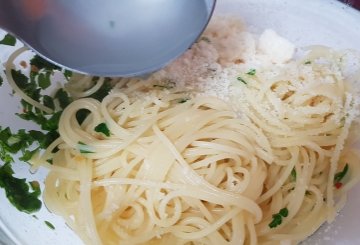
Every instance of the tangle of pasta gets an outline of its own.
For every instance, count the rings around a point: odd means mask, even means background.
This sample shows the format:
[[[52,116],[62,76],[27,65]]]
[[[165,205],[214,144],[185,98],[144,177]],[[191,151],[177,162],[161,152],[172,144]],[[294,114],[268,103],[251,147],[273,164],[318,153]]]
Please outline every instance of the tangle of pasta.
[[[90,98],[82,98],[95,92],[104,82],[104,77],[96,80],[84,77],[65,86],[69,93],[77,99],[64,110],[59,123],[60,138],[54,141],[44,153],[31,159],[34,166],[42,165],[50,170],[45,182],[44,200],[50,211],[63,217],[68,225],[88,244],[280,244],[296,244],[315,232],[323,222],[332,221],[345,202],[347,191],[360,180],[360,172],[358,151],[353,145],[358,139],[356,132],[359,109],[359,100],[355,93],[354,82],[359,80],[359,71],[350,77],[345,77],[343,63],[346,55],[323,47],[315,47],[302,59],[277,66],[259,67],[248,73],[248,67],[239,65],[235,67],[238,77],[232,77],[229,101],[188,91],[183,92],[161,83],[155,77],[122,79],[116,81],[112,91],[101,102]],[[27,102],[47,112],[52,112],[41,104],[23,95],[12,79],[10,71],[14,60],[25,49],[20,49],[11,56],[6,66],[8,79],[13,87]],[[81,110],[87,110],[89,114],[83,123],[79,123],[75,115]],[[336,177],[339,172],[344,172],[341,181]]]

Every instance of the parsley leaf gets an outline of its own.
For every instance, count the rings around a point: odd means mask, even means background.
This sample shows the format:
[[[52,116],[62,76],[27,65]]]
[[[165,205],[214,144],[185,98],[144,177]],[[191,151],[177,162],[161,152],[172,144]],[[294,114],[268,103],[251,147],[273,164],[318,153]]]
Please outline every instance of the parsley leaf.
[[[191,99],[188,98],[182,98],[178,100],[178,103],[184,103],[188,101],[189,100]]]
[[[84,154],[93,153],[95,153],[89,149],[91,148],[86,144],[80,141],[78,142],[79,148],[80,153]]]
[[[61,108],[64,109],[71,103],[71,99],[68,94],[65,90],[61,88],[61,89],[58,90],[55,94],[54,98],[58,99],[59,103]]]
[[[110,91],[113,87],[111,84],[111,79],[107,78],[106,78],[102,86],[93,94],[88,97],[93,98],[99,101],[102,101],[104,97],[108,95]]]
[[[247,83],[244,79],[239,76],[238,78],[237,76],[237,80],[245,84],[247,84]]]
[[[51,223],[48,221],[44,221],[44,222],[50,229],[55,230],[55,226]]]
[[[251,69],[245,74],[253,76],[254,75],[256,74],[256,69]]]
[[[81,110],[77,111],[76,116],[76,118],[79,124],[83,124],[82,123],[90,113],[90,111],[86,109],[79,109]]]
[[[38,77],[38,83],[40,87],[40,88],[44,89],[48,88],[51,84],[50,78],[51,72],[47,72],[44,74],[45,73],[40,73]]]
[[[296,180],[297,174],[295,168],[293,168],[291,172],[290,179],[291,182],[295,182]]]
[[[55,108],[54,99],[51,97],[47,95],[44,95],[43,98],[43,102],[45,106],[53,110],[55,110]]]
[[[69,81],[73,74],[72,71],[66,70],[65,69],[64,73],[63,73],[67,81]]]
[[[24,89],[27,87],[28,83],[28,77],[23,74],[22,73],[20,70],[16,70],[12,69],[11,72],[11,74],[15,82],[19,88],[23,90]]]
[[[38,55],[35,55],[30,61],[30,65],[33,66],[35,66],[39,70],[44,69],[49,71],[56,70],[60,70],[62,69],[58,66],[52,63],[51,63]]]
[[[58,126],[59,122],[62,112],[63,111],[58,111],[51,115],[51,117],[44,122],[41,126],[42,129],[48,131],[54,131],[58,129]]]
[[[110,131],[107,125],[105,124],[107,123],[101,123],[95,127],[94,130],[97,132],[102,133],[108,137],[110,136]]]
[[[38,150],[38,148],[32,151],[28,150],[26,150],[24,151],[23,156],[18,159],[25,162],[28,162],[32,157]]]
[[[347,173],[349,168],[348,164],[346,164],[341,172],[336,173],[334,177],[334,184],[339,183],[340,183]]]
[[[39,102],[40,100],[41,95],[40,93],[41,89],[36,83],[34,79],[30,79],[26,76],[19,70],[16,70],[12,69],[11,72],[11,74],[15,82],[20,89],[26,94],[33,99]]]
[[[279,212],[279,214],[283,217],[287,217],[288,215],[288,209],[286,208],[282,208]]]
[[[16,43],[16,38],[9,34],[6,34],[2,40],[1,39],[0,44],[11,46],[14,46]]]
[[[282,219],[288,216],[289,213],[287,208],[282,208],[279,212],[279,213],[273,215],[272,217],[273,219],[269,225],[270,228],[274,228],[281,224],[282,223]]]
[[[42,203],[38,198],[40,195],[40,188],[37,188],[34,184],[30,185],[34,191],[30,191],[29,184],[27,184],[25,179],[20,179],[13,176],[14,173],[12,169],[10,164],[4,164],[0,169],[0,187],[4,188],[7,197],[10,202],[20,211],[28,213],[32,213],[38,211],[41,207]]]

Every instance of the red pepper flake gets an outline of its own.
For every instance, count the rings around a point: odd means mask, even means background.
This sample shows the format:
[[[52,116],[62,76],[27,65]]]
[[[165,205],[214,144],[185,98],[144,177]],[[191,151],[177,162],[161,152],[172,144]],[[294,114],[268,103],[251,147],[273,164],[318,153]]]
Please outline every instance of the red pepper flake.
[[[344,185],[340,182],[339,182],[335,183],[336,190],[337,189],[339,189]]]

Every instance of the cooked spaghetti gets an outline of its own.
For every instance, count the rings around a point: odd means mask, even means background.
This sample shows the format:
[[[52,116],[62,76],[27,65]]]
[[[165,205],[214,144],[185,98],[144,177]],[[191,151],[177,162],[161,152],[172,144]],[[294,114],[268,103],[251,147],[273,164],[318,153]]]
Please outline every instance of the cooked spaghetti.
[[[113,89],[102,101],[84,97],[95,92],[104,83],[104,79],[83,78],[69,83],[65,88],[77,99],[63,111],[59,125],[59,136],[42,155],[36,155],[32,160],[34,167],[44,166],[50,170],[45,183],[44,200],[50,211],[63,217],[68,225],[88,244],[280,244],[296,244],[309,236],[325,222],[332,221],[345,202],[347,191],[360,180],[359,151],[352,145],[359,140],[356,133],[359,110],[359,101],[354,84],[359,78],[359,70],[347,75],[345,65],[347,53],[341,53],[322,47],[314,47],[301,59],[288,61],[293,47],[281,39],[289,51],[277,57],[266,57],[266,45],[252,58],[227,51],[214,55],[206,54],[206,50],[220,50],[227,46],[220,44],[219,39],[231,41],[212,29],[205,33],[214,41],[199,43],[174,64],[182,66],[178,75],[174,73],[175,67],[171,66],[147,78],[134,78],[117,80]],[[196,70],[202,77],[194,82],[202,82],[207,85],[188,87],[189,80],[173,82],[180,75],[197,76]],[[221,96],[211,96],[214,81],[219,83],[220,79],[227,81],[222,85],[228,93]],[[218,60],[211,66],[190,65],[188,58],[192,56],[197,60]],[[88,115],[83,122],[78,122],[77,113],[86,110]],[[263,40],[278,38],[270,30],[263,35]],[[11,67],[20,50],[10,58],[6,67]],[[252,39],[247,34],[236,33],[246,41]],[[32,103],[40,109],[45,110],[41,104]],[[13,82],[15,93],[19,90]],[[221,75],[212,73],[218,69]],[[29,104],[32,100],[24,97]]]

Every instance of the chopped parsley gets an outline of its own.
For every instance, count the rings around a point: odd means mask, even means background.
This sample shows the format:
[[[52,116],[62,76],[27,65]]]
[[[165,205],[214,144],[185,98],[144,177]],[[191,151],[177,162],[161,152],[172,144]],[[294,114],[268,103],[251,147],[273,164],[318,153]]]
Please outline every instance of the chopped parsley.
[[[107,123],[101,123],[95,127],[94,130],[97,132],[102,133],[108,137],[110,136],[110,131],[106,124]]]
[[[80,153],[84,154],[95,153],[89,149],[91,148],[86,144],[80,141],[78,142],[79,148]]]
[[[335,187],[339,189],[340,188],[342,187],[342,182],[341,182],[347,173],[349,169],[349,168],[348,164],[346,164],[343,169],[343,170],[335,174],[334,179],[334,183]]]
[[[67,81],[69,81],[73,74],[72,72],[73,71],[65,70],[63,74],[64,74],[64,78],[65,77]]]
[[[296,180],[297,174],[295,168],[293,168],[290,175],[290,180],[291,182],[295,182]]]
[[[93,98],[99,101],[102,101],[105,96],[107,96],[113,87],[112,83],[111,85],[111,80],[110,78],[106,78],[102,86],[93,94],[88,97]]]
[[[307,61],[303,64],[308,65],[312,63],[313,62],[309,61]]]
[[[39,143],[39,147],[44,148],[48,146],[44,144],[44,134],[38,131],[34,130],[26,131],[23,128],[16,133],[12,133],[9,127],[2,129],[0,126],[0,159],[5,163],[11,163],[14,161],[11,155],[20,152],[24,153],[21,158],[20,156],[20,160],[26,161],[30,160],[32,156],[36,151],[36,150],[31,151],[27,149],[35,142]]]
[[[5,163],[0,169],[0,187],[4,188],[7,197],[10,202],[20,211],[28,213],[32,213],[40,210],[42,204],[39,198],[41,191],[38,182],[30,182],[30,184],[26,183],[26,179],[20,179],[13,176],[14,173],[9,163]]]
[[[237,79],[239,81],[245,84],[247,84],[247,83],[242,77],[238,76]]]
[[[44,222],[50,229],[55,230],[55,226],[51,223],[48,221],[44,221]]]
[[[60,88],[55,94],[54,98],[58,100],[61,108],[64,109],[69,105],[72,101],[68,94],[64,89]]]
[[[53,110],[55,110],[55,108],[54,99],[51,97],[47,95],[44,95],[42,99],[44,104],[44,105]]]
[[[29,85],[28,82],[28,77],[23,74],[20,70],[16,70],[12,69],[11,72],[11,74],[15,82],[22,90],[27,89],[25,88]],[[25,90],[24,92],[26,92]]]
[[[2,128],[0,125],[0,160],[4,163],[0,168],[0,188],[3,188],[9,201],[19,210],[28,213],[36,212],[40,209],[42,204],[39,198],[41,192],[40,187],[38,182],[30,182],[25,179],[15,177],[11,165],[14,161],[13,155],[19,153],[18,161],[29,162],[35,154],[42,149],[46,149],[53,141],[59,137],[58,128],[59,120],[63,111],[74,99],[62,88],[58,89],[53,97],[42,93],[51,86],[52,77],[55,71],[62,72],[67,81],[72,77],[72,72],[67,70],[61,70],[61,68],[36,55],[30,61],[31,68],[29,77],[20,70],[12,69],[11,74],[16,84],[26,95],[50,108],[52,112],[44,112],[25,101],[21,99],[22,112],[15,114],[21,118],[39,125],[42,131],[22,129],[16,132],[11,132],[10,128]],[[110,78],[106,78],[100,89],[89,97],[96,99],[100,101],[106,96],[113,87]],[[82,153],[94,153],[89,145],[79,142],[79,151]],[[87,110],[81,110],[76,114],[80,124],[84,120],[89,113]],[[98,125],[97,130],[107,136],[111,133],[105,125]],[[52,164],[52,159],[47,159],[48,164]],[[94,76],[94,81],[99,78]],[[4,81],[1,77],[0,84]],[[49,228],[54,227],[49,223]],[[12,40],[7,37],[6,41]],[[57,152],[57,148],[52,152]]]
[[[11,46],[14,46],[16,43],[16,38],[9,34],[6,34],[2,40],[1,39],[0,44]]]
[[[42,130],[51,131],[57,130],[59,121],[62,111],[55,112],[55,113],[50,116],[46,116],[41,112],[25,111],[25,112],[21,114],[17,114],[19,117],[23,119],[28,121],[32,121],[39,125],[40,125]]]
[[[253,76],[254,75],[256,74],[256,69],[251,69],[245,74]]]
[[[184,103],[188,101],[189,100],[191,99],[188,98],[182,98],[178,100],[178,103]]]
[[[38,70],[42,70],[43,69],[49,71],[60,70],[62,69],[58,66],[46,60],[38,55],[35,55],[30,61],[30,65],[33,66],[35,66]]]
[[[272,217],[273,219],[269,225],[270,228],[274,228],[281,224],[282,223],[282,219],[288,216],[288,212],[289,213],[287,208],[282,208],[279,212],[279,213],[273,215]]]
[[[40,73],[38,77],[38,83],[40,87],[40,88],[44,89],[48,88],[51,84],[50,75],[51,77],[51,72],[47,71],[46,73]]]
[[[0,77],[0,85],[1,87],[3,83],[3,79],[1,75]]]

